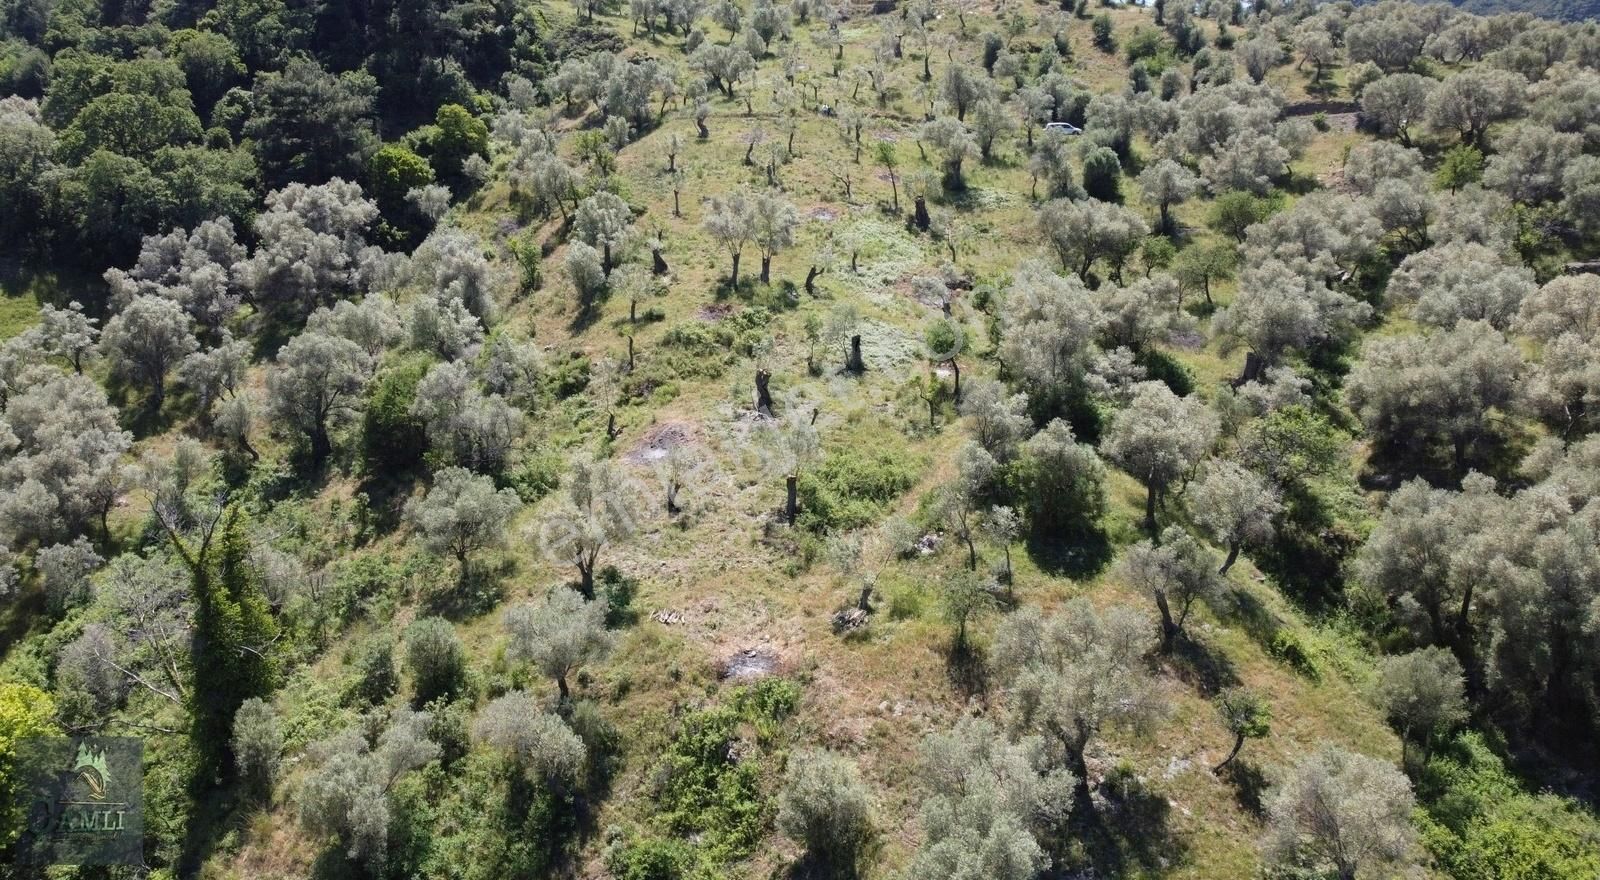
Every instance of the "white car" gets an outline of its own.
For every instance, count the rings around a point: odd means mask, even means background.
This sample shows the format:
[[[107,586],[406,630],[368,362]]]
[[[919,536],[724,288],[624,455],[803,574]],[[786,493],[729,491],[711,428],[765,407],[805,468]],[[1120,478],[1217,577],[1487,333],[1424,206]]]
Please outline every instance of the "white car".
[[[1077,136],[1083,133],[1082,129],[1076,126],[1063,122],[1049,122],[1044,127],[1045,132],[1052,132],[1069,136]]]

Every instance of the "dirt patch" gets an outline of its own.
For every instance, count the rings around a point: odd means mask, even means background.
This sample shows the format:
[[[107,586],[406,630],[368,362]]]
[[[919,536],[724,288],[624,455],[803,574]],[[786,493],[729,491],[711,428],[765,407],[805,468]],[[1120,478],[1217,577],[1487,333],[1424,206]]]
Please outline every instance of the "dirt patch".
[[[736,304],[726,303],[703,305],[696,313],[696,317],[701,320],[712,323],[720,322],[733,314],[737,309]]]
[[[638,464],[651,464],[665,458],[671,449],[693,444],[695,432],[694,426],[687,422],[670,421],[658,423],[649,428],[626,454],[626,460]]]
[[[817,206],[806,211],[805,214],[809,218],[826,222],[831,222],[837,218],[838,214],[835,210],[822,206]]]
[[[1357,113],[1331,113],[1324,116],[1330,131],[1352,132],[1357,130],[1359,118]]]
[[[905,275],[893,282],[890,287],[897,295],[914,301],[927,308],[938,310],[942,308],[946,301],[954,299],[954,292],[941,280],[934,276],[916,275]],[[925,277],[939,281],[938,286],[920,286],[913,284],[914,280]]]
[[[748,648],[737,652],[722,661],[718,670],[719,678],[725,680],[747,681],[759,679],[775,674],[779,666],[779,659],[777,653],[765,648]]]

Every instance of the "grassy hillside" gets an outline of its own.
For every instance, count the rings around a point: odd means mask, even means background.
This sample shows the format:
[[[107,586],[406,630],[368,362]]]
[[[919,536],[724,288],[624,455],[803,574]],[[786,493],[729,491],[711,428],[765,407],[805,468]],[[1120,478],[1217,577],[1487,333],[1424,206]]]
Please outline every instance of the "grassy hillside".
[[[183,389],[159,412],[139,414],[135,391],[96,362],[136,439],[128,460],[169,459],[182,440],[198,437],[250,519],[275,622],[273,711],[285,756],[271,782],[192,786],[187,704],[140,686],[93,729],[146,737],[152,861],[165,875],[260,880],[307,877],[802,877],[819,868],[775,823],[779,792],[796,758],[819,746],[851,758],[870,791],[873,820],[861,877],[912,877],[928,790],[918,763],[922,740],[970,716],[1006,723],[1017,710],[993,657],[996,627],[1026,606],[1054,614],[1076,599],[1144,612],[1154,646],[1156,605],[1119,564],[1144,535],[1145,485],[1108,463],[1105,508],[1086,537],[974,541],[990,602],[959,647],[944,590],[967,568],[967,548],[935,507],[974,428],[955,403],[951,365],[929,362],[923,334],[944,313],[972,339],[958,359],[962,384],[1019,377],[999,356],[999,299],[1028,260],[1058,267],[1037,220],[1040,203],[1021,132],[1001,139],[991,159],[969,158],[960,191],[923,183],[933,228],[920,231],[910,216],[919,176],[934,178],[938,152],[918,136],[946,64],[982,64],[981,32],[1005,33],[1008,51],[1033,61],[1051,39],[1044,18],[1062,26],[1066,75],[1094,94],[1122,92],[1131,77],[1126,46],[1156,40],[1155,67],[1184,68],[1148,8],[1089,9],[1109,20],[1115,48],[1097,46],[1092,23],[1036,4],[943,11],[885,72],[881,102],[867,74],[888,21],[858,3],[838,25],[843,56],[834,60],[822,21],[798,22],[784,51],[763,58],[732,100],[712,90],[702,138],[691,101],[668,98],[659,122],[616,151],[603,184],[629,205],[634,228],[661,242],[661,293],[634,304],[618,289],[586,298],[564,267],[576,236],[567,212],[540,212],[508,144],[496,140],[491,173],[440,221],[472,233],[494,268],[495,336],[534,342],[542,354],[538,390],[500,483],[523,502],[498,543],[464,563],[427,549],[408,510],[449,458],[435,449],[402,471],[364,461],[360,421],[340,434],[325,472],[308,473],[294,438],[260,421],[246,434],[251,460],[190,417],[199,404]],[[1399,765],[1403,744],[1373,700],[1387,630],[1370,602],[1344,597],[1343,566],[1380,518],[1386,492],[1339,388],[1357,345],[1299,364],[1337,441],[1339,468],[1307,480],[1305,542],[1247,549],[1215,602],[1197,602],[1174,652],[1144,657],[1163,711],[1142,729],[1109,728],[1087,754],[1094,805],[1052,849],[1054,877],[1244,878],[1265,873],[1266,792],[1305,756],[1326,743]],[[570,461],[587,455],[614,462],[626,481],[610,499],[628,518],[597,558],[613,647],[570,675],[569,719],[593,763],[584,783],[546,791],[507,769],[474,721],[493,699],[520,688],[554,708],[556,683],[508,654],[506,611],[572,585],[579,575],[551,535],[565,524]],[[1505,769],[1515,751],[1475,717],[1418,777],[1420,839],[1404,876],[1466,877],[1493,852],[1442,858],[1499,801],[1501,823],[1545,822],[1577,872],[1600,825],[1579,799],[1535,792],[1549,779]],[[351,859],[305,808],[328,738],[353,727],[376,735],[392,712],[410,704],[430,711],[427,730],[441,754],[385,787],[387,858],[378,865]],[[1207,331],[1210,315],[1235,301],[1235,280],[1184,293],[1185,330],[1153,343],[1140,362],[1180,393],[1222,409],[1246,355]],[[0,607],[1,679],[53,688],[56,658],[103,610],[47,611],[40,575],[28,567],[16,600]],[[757,246],[743,248],[738,286],[729,284],[730,253],[706,231],[710,200],[740,190],[781,193],[800,219],[762,284]],[[1351,114],[1318,115],[1273,194],[1277,210],[1340,184],[1350,147],[1370,140]],[[538,7],[545,34],[578,55],[595,29],[615,31],[630,57],[683,58],[682,33],[643,33],[620,9],[580,22],[571,8]],[[423,702],[404,647],[415,620],[444,617],[464,644],[465,671],[452,696]],[[164,547],[148,482],[131,484],[109,513],[109,537],[124,549]],[[1265,79],[1286,102],[1349,99],[1348,67],[1280,64]],[[1213,700],[1239,686],[1263,697],[1271,724],[1223,773],[1212,772],[1234,744]],[[821,454],[799,471],[800,523],[784,522],[786,465],[768,435],[783,419],[814,424]],[[76,297],[66,279],[4,279],[0,341],[30,327],[41,303]],[[1216,200],[1202,193],[1172,208],[1183,250],[1234,244],[1212,221]],[[552,118],[561,157],[583,169],[578,145],[606,119],[589,105]],[[1156,226],[1136,174],[1158,157],[1141,132],[1118,179],[1121,202]],[[281,339],[260,333],[239,394],[265,395]],[[397,345],[381,355],[372,385],[434,358]],[[1072,414],[1082,441],[1118,411],[1109,397]],[[1184,478],[1161,506],[1161,524],[1192,528]],[[1148,241],[1121,270],[1127,284],[1165,269]],[[853,105],[867,114],[861,154],[832,109]],[[541,283],[518,285],[517,246],[540,250]],[[364,697],[385,644],[399,685]],[[770,375],[777,419],[755,413],[757,374]],[[1404,314],[1363,326],[1375,338],[1415,327]],[[1200,22],[1209,41],[1242,38],[1244,29]],[[870,583],[870,616],[838,625]],[[845,370],[850,335],[859,334],[865,371]],[[844,535],[864,543],[858,564],[839,561]],[[893,180],[875,155],[881,142],[898,158]],[[649,267],[650,248],[634,241],[628,259]],[[415,291],[379,292],[409,311]],[[990,576],[1007,559],[1014,570],[1004,586]],[[735,38],[707,20],[708,43]],[[682,483],[669,512],[666,481]]]

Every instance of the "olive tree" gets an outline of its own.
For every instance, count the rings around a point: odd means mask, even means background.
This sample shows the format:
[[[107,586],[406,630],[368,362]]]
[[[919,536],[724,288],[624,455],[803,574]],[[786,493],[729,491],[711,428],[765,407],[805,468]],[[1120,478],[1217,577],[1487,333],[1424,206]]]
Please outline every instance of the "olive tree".
[[[1159,212],[1159,231],[1169,234],[1174,231],[1169,211],[1172,205],[1184,202],[1200,188],[1200,179],[1188,169],[1171,159],[1163,158],[1145,167],[1137,178],[1143,201],[1156,205]]]
[[[259,243],[254,254],[236,267],[235,273],[258,306],[297,322],[316,308],[363,289],[363,269],[368,230],[379,217],[378,205],[366,198],[358,184],[336,178],[325,184],[311,186],[294,182],[267,195],[265,209],[253,221]]]
[[[1515,114],[1525,105],[1527,82],[1520,74],[1486,65],[1467,68],[1448,77],[1429,95],[1427,121],[1437,129],[1457,132],[1464,144],[1479,146],[1489,125]]]
[[[473,737],[499,752],[515,767],[537,782],[552,787],[571,786],[581,778],[588,755],[584,742],[559,715],[543,711],[532,696],[522,690],[514,690],[494,699],[480,711],[472,726]]]
[[[1000,357],[1012,374],[1020,378],[1033,397],[1046,400],[1063,398],[1078,388],[1096,353],[1095,343],[1103,318],[1094,297],[1079,277],[1060,277],[1038,261],[1026,261],[1018,269],[998,311],[1001,330]],[[1005,457],[996,449],[996,457]]]
[[[1327,745],[1304,757],[1272,791],[1267,800],[1269,853],[1276,862],[1332,872],[1342,880],[1354,880],[1365,871],[1382,871],[1407,863],[1416,837],[1409,818],[1414,802],[1409,781],[1390,764]]]
[[[513,454],[523,427],[523,413],[498,394],[482,394],[467,365],[456,362],[435,364],[417,384],[408,414],[420,421],[431,447],[457,464],[475,471],[492,475],[502,472]]]
[[[282,757],[283,737],[276,713],[270,703],[256,697],[251,697],[243,702],[236,711],[232,723],[232,750],[236,764],[241,774],[258,786],[269,788],[275,780]]]
[[[777,253],[793,244],[795,230],[799,222],[799,213],[790,201],[778,195],[762,192],[754,196],[750,201],[751,237],[760,251],[761,261],[760,281],[764,284],[770,283],[770,268],[772,259]]]
[[[1377,701],[1390,720],[1400,729],[1403,747],[1408,747],[1414,741],[1422,745],[1422,763],[1426,766],[1435,739],[1466,719],[1465,684],[1461,664],[1447,648],[1430,646],[1402,655],[1385,658],[1382,663],[1376,691]]]
[[[307,438],[313,467],[319,467],[333,451],[332,433],[337,428],[352,421],[372,369],[372,359],[359,345],[344,338],[309,332],[294,337],[279,351],[273,368],[267,374],[267,412],[278,426]]]
[[[1123,206],[1091,199],[1080,201],[1058,199],[1047,203],[1039,212],[1040,231],[1058,256],[1064,270],[1075,272],[1080,280],[1088,281],[1090,271],[1096,261],[1105,259],[1114,280],[1120,279],[1122,266],[1149,233],[1149,227],[1138,213]]]
[[[381,872],[387,860],[391,812],[391,789],[404,775],[438,758],[443,750],[429,736],[430,717],[425,713],[401,710],[394,714],[374,745],[358,728],[351,728],[309,747],[309,757],[315,766],[302,783],[296,799],[301,824],[310,834],[337,838],[348,859],[361,863],[371,873]]]
[[[457,561],[460,579],[464,583],[468,574],[469,556],[475,552],[502,544],[506,524],[521,507],[521,501],[511,488],[496,490],[493,480],[460,467],[449,467],[436,473],[433,484],[424,496],[412,499],[406,506],[406,515],[418,532],[424,546],[431,552],[452,555]]]
[[[1264,477],[1231,460],[1221,459],[1212,461],[1199,480],[1191,484],[1185,492],[1185,503],[1195,523],[1213,539],[1227,548],[1227,555],[1217,574],[1226,575],[1246,543],[1258,543],[1270,539],[1274,530],[1274,521],[1283,509],[1280,490]]]
[[[1496,412],[1515,408],[1520,392],[1518,378],[1527,370],[1523,355],[1516,345],[1484,321],[1462,321],[1452,329],[1423,336],[1412,335],[1375,339],[1368,343],[1346,383],[1347,401],[1376,440],[1391,449],[1418,452],[1441,440],[1451,448],[1455,467],[1464,472],[1472,446],[1488,437]]]
[[[1276,259],[1269,259],[1244,269],[1239,278],[1239,292],[1234,301],[1217,312],[1213,319],[1213,328],[1226,345],[1241,343],[1248,347],[1247,369],[1242,375],[1245,380],[1253,379],[1259,370],[1276,364],[1288,351],[1304,351],[1318,343],[1347,336],[1370,314],[1370,306],[1330,287],[1318,277]]]
[[[625,244],[631,231],[632,213],[626,202],[611,192],[600,190],[582,201],[579,205],[575,216],[574,230],[581,241],[601,250],[603,274],[609,276],[614,266],[613,251]]]
[[[1237,757],[1247,739],[1265,737],[1270,731],[1270,710],[1266,703],[1258,694],[1244,687],[1233,687],[1221,690],[1213,701],[1220,720],[1234,739],[1228,755],[1212,769],[1212,773],[1219,773]]]
[[[521,604],[507,611],[503,623],[508,634],[507,659],[529,663],[557,684],[560,698],[564,702],[570,699],[568,677],[585,664],[601,659],[610,651],[614,639],[606,628],[606,603],[601,600],[587,600],[576,591],[562,588],[550,591],[541,605]]]
[[[963,168],[964,162],[981,151],[978,142],[966,125],[957,119],[946,117],[940,117],[923,124],[919,138],[940,154],[943,166],[943,183],[951,191],[962,191],[965,187]]]
[[[579,590],[585,599],[594,599],[594,579],[600,554],[605,547],[628,540],[637,530],[636,514],[638,502],[617,465],[605,459],[580,458],[572,463],[565,483],[567,490],[563,504],[544,518],[539,529],[540,546],[553,557],[569,561],[579,573]]]
[[[1367,85],[1361,92],[1360,103],[1363,118],[1371,122],[1382,134],[1396,136],[1402,144],[1410,146],[1412,127],[1423,123],[1428,116],[1437,84],[1435,79],[1412,73],[1398,73],[1385,76]]]
[[[1014,726],[1021,731],[1044,737],[1060,755],[1060,764],[1074,779],[1078,806],[1088,805],[1089,775],[1084,756],[1095,739],[1111,725],[1142,729],[1165,711],[1165,702],[1145,668],[1143,658],[1155,630],[1144,616],[1120,606],[1100,612],[1084,598],[1075,598],[1048,619],[1035,607],[1027,607],[1010,615],[997,629],[992,655],[1010,696]]]
[[[971,421],[974,440],[1000,463],[1009,463],[1015,456],[1018,445],[1033,425],[1027,414],[1028,396],[1024,393],[1013,393],[999,380],[980,378],[968,384],[970,388],[959,405],[959,413]]]
[[[199,347],[190,329],[190,319],[180,304],[172,300],[152,295],[143,295],[136,298],[107,322],[101,340],[101,350],[109,360],[114,373],[149,389],[148,406],[157,411],[164,400],[168,374],[188,355]]]
[[[1156,511],[1158,503],[1172,484],[1192,470],[1214,443],[1220,431],[1220,421],[1214,411],[1193,396],[1180,398],[1161,382],[1145,382],[1138,385],[1128,406],[1112,417],[1102,447],[1106,457],[1146,484],[1145,527],[1152,535],[1156,533]]]
[[[857,861],[873,830],[873,806],[870,793],[854,761],[836,752],[818,749],[800,750],[790,756],[787,771],[777,799],[776,825],[783,834],[804,847],[808,855],[829,872],[844,876],[854,876]]]
[[[102,534],[108,534],[106,518],[124,488],[123,454],[132,446],[132,434],[122,430],[101,386],[91,378],[40,365],[19,369],[14,386],[0,407],[0,469],[0,533],[14,541],[67,539],[98,518]]]
[[[991,720],[964,717],[949,731],[930,733],[920,746],[919,781],[927,795],[920,809],[925,837],[913,860],[915,876],[1004,880],[1032,880],[1048,867],[1051,860],[1041,840],[1049,844],[1063,829],[1072,805],[1071,791],[1078,781],[1051,758],[1041,736],[1026,736],[1013,743]]]
[[[1106,506],[1104,466],[1092,447],[1078,441],[1066,421],[1055,419],[1023,444],[1014,477],[1021,491],[1021,499],[1033,536],[1053,542],[1074,539],[1094,532]]]
[[[1495,251],[1481,244],[1451,241],[1408,255],[1391,275],[1386,292],[1386,297],[1413,304],[1412,316],[1422,323],[1443,329],[1453,328],[1460,320],[1485,321],[1499,330],[1507,329],[1520,310],[1523,300],[1537,290],[1533,271],[1521,265],[1507,265]]]
[[[702,226],[709,236],[728,251],[732,261],[730,286],[737,287],[740,261],[744,246],[752,240],[756,233],[756,222],[755,207],[750,196],[743,192],[735,192],[725,196],[713,196],[708,201]]]
[[[1238,48],[1237,53],[1244,65],[1247,74],[1253,83],[1261,84],[1271,70],[1283,61],[1284,53],[1277,40],[1271,36],[1263,35],[1244,43]]]
[[[1170,526],[1161,533],[1159,544],[1147,539],[1133,546],[1120,562],[1120,576],[1131,585],[1152,597],[1161,615],[1161,652],[1170,653],[1183,629],[1195,601],[1202,600],[1210,604],[1219,604],[1225,596],[1225,583],[1213,570],[1213,561],[1204,546],[1180,527]]]
[[[95,343],[101,331],[95,326],[99,321],[85,314],[81,303],[72,300],[65,308],[58,308],[49,303],[42,304],[38,314],[38,323],[15,336],[18,345],[31,349],[44,358],[59,358],[75,372],[82,374],[85,362],[96,352]]]

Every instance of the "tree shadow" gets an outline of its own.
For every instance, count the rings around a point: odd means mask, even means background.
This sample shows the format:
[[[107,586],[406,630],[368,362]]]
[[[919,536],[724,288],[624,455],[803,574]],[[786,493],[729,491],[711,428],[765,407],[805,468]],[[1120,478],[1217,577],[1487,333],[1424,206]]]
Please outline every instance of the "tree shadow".
[[[1362,545],[1362,538],[1347,525],[1336,520],[1324,502],[1314,493],[1294,488],[1285,495],[1288,511],[1274,537],[1260,548],[1253,561],[1285,594],[1308,611],[1326,611],[1342,602],[1346,560]]]
[[[574,334],[579,334],[590,328],[598,321],[602,314],[602,307],[609,298],[609,291],[603,291],[593,295],[578,297],[578,308],[569,324],[569,331]]]
[[[1094,577],[1106,568],[1115,553],[1106,531],[1097,527],[1073,529],[1064,539],[1059,540],[1033,532],[1028,535],[1024,544],[1025,550],[1034,564],[1047,574],[1081,580]]]
[[[783,875],[788,880],[855,880],[860,874],[857,862],[832,859],[808,851],[804,854],[785,871]]]
[[[1268,787],[1266,776],[1258,766],[1241,758],[1235,758],[1218,776],[1233,789],[1236,801],[1242,809],[1254,816],[1263,816],[1265,812],[1263,797]]]
[[[199,877],[201,867],[215,851],[218,843],[223,837],[247,833],[247,811],[241,809],[232,787],[225,781],[220,783],[211,777],[205,761],[196,759],[190,772],[187,795],[189,807],[185,820],[182,846],[175,865],[177,877]]]
[[[1093,871],[1092,876],[1119,877],[1180,863],[1189,846],[1174,833],[1170,823],[1172,806],[1164,796],[1150,790],[1131,773],[1116,772],[1100,786],[1098,793],[1103,799],[1102,805],[1094,809],[1075,810],[1072,822],[1082,849],[1082,858]]]
[[[986,652],[969,640],[962,643],[954,644],[944,651],[946,675],[952,685],[964,698],[981,697],[987,695],[989,683],[989,670]]]
[[[358,487],[358,491],[367,497],[370,531],[380,534],[386,534],[398,528],[404,515],[404,507],[421,478],[418,468],[410,468],[397,473],[368,474]]]
[[[1181,680],[1192,687],[1202,696],[1211,697],[1221,690],[1241,683],[1236,668],[1223,651],[1216,650],[1196,638],[1186,630],[1175,642],[1172,652],[1168,657],[1173,672]]]
[[[427,586],[422,605],[429,615],[437,615],[457,622],[478,617],[491,611],[504,597],[503,577],[515,564],[508,560],[503,561],[497,566],[486,565],[480,560],[468,564],[464,572],[446,574],[443,568],[436,570],[440,576]]]
[[[1253,595],[1241,589],[1234,589],[1233,594],[1233,612],[1228,618],[1238,625],[1255,641],[1265,649],[1269,648],[1274,638],[1282,628],[1282,620]]]

